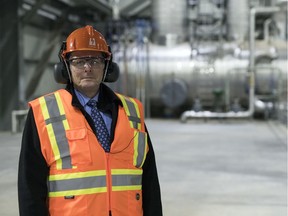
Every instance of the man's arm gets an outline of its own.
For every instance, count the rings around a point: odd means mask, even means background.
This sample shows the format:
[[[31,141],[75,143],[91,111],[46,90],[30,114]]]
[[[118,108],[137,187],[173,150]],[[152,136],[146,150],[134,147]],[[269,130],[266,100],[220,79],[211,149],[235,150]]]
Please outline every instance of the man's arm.
[[[161,195],[156,164],[154,152],[150,138],[148,133],[147,131],[148,137],[148,142],[149,150],[147,154],[146,159],[143,166],[142,189],[143,197],[143,208],[144,216],[162,216],[162,210]]]
[[[37,131],[32,109],[30,109],[27,118],[25,127],[23,132],[21,149],[19,161],[18,174],[18,192],[19,210],[20,216],[24,216],[39,215],[44,216],[48,215],[47,200],[47,184],[48,168],[45,160],[41,152],[40,145],[39,137]]]

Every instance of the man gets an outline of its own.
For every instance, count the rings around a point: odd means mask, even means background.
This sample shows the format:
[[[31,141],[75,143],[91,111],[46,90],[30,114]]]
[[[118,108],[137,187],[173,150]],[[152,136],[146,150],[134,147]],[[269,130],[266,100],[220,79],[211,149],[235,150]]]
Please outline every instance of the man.
[[[37,98],[29,103],[30,107],[23,135],[19,164],[18,183],[19,211],[21,216],[85,216],[162,216],[160,189],[153,148],[144,121],[142,105],[138,100],[115,93],[103,83],[111,60],[111,53],[103,36],[90,25],[76,30],[69,35],[60,52],[61,60],[65,70],[60,71],[67,82],[67,88]]]

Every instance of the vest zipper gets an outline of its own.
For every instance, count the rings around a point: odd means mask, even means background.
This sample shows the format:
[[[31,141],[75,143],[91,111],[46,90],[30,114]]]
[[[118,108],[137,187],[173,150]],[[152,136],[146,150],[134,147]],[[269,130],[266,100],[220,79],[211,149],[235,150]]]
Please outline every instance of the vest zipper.
[[[106,153],[107,165],[107,186],[108,192],[107,190],[108,194],[108,202],[109,212],[109,216],[112,216],[111,203],[111,195],[112,191],[111,180],[111,170],[110,166],[109,153]]]

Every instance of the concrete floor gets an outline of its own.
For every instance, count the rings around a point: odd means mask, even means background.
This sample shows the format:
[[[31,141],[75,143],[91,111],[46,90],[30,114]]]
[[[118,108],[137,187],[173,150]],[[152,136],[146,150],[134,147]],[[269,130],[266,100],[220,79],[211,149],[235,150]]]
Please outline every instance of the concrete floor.
[[[185,125],[175,120],[162,120],[150,119],[146,122],[155,151],[162,193],[164,216],[283,216],[287,216],[287,128],[280,124],[272,122],[241,120],[211,120],[207,121],[199,120],[190,120]],[[21,133],[13,134],[5,132],[0,133],[0,156],[1,160],[0,167],[0,216],[18,216],[17,190],[16,186],[18,159],[20,149]]]

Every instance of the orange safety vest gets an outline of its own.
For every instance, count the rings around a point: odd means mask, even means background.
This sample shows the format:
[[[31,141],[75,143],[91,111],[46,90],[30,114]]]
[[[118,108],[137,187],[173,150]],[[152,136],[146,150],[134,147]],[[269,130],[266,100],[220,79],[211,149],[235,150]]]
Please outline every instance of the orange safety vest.
[[[34,100],[29,103],[33,110],[35,120],[40,140],[42,153],[50,169],[50,171],[47,182],[48,186],[48,200],[50,216],[106,216],[110,215],[117,216],[143,216],[142,203],[142,166],[148,151],[147,138],[147,134],[145,130],[142,104],[136,99],[117,94],[124,106],[119,106],[118,117],[115,130],[115,137],[112,143],[110,152],[106,153],[103,149],[81,111],[71,105],[72,95],[67,91],[62,89]]]

